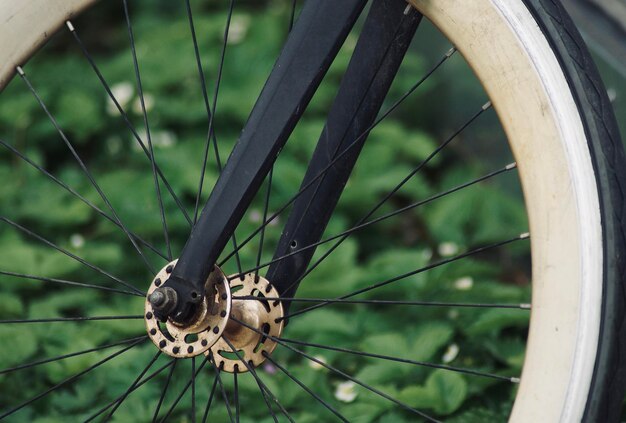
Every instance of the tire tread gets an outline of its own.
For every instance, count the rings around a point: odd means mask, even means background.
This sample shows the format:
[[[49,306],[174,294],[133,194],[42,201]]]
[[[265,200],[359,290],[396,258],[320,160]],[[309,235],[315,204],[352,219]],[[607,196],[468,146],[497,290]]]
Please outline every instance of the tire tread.
[[[524,0],[556,53],[579,108],[587,134],[600,197],[605,257],[604,264],[604,280],[603,305],[598,352],[591,389],[583,422],[610,422],[619,421],[626,384],[626,172],[626,157],[617,125],[606,90],[591,56],[580,34],[561,3],[555,0]]]

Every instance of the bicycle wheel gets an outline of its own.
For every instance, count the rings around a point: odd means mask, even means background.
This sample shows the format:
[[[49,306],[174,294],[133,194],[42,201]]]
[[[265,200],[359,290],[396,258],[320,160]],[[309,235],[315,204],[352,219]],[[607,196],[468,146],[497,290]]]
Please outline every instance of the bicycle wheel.
[[[276,55],[290,28],[298,24],[296,2],[235,5],[159,4],[95,4],[93,0],[33,1],[1,6],[0,87],[6,87],[1,114],[4,175],[13,182],[3,189],[2,223],[3,335],[1,420],[68,417],[84,420],[155,421],[167,418],[309,420],[378,421],[499,420],[508,415],[511,421],[617,421],[624,392],[624,227],[624,155],[608,99],[584,44],[559,3],[548,0],[409,1],[380,0],[366,7],[310,109],[269,172],[266,189],[260,191],[217,264],[231,277],[214,302],[218,310],[200,326],[180,327],[155,321],[144,291],[152,292],[171,274],[176,256],[199,215],[207,187],[219,177],[233,126],[242,127],[269,70],[262,66],[264,55]],[[459,129],[436,131],[432,122],[442,107],[406,107],[414,93],[437,81],[419,100],[432,101],[447,85],[437,79],[453,63],[470,67],[487,97],[467,117],[453,120]],[[514,157],[492,170],[488,159],[455,149],[455,142],[494,109]],[[100,16],[118,16],[117,28],[130,39],[131,57],[110,53],[122,38],[112,34],[110,45],[86,30]],[[451,43],[431,65],[411,61],[429,21],[434,27],[426,34]],[[508,208],[488,208],[495,195],[504,202],[517,174],[523,190],[525,218]],[[316,203],[309,195],[337,179],[347,187],[340,199]],[[318,139],[321,126],[326,126],[318,148],[327,154],[327,167],[302,175]],[[365,93],[352,116],[332,102],[354,90]],[[307,225],[286,216],[291,205],[293,215],[304,206],[313,240],[288,234]],[[532,301],[527,297],[530,285],[497,284],[477,279],[527,279],[527,259],[532,261]],[[364,61],[378,33],[390,36],[375,63]],[[57,77],[49,58],[71,46],[77,54],[55,65],[64,69]],[[353,171],[335,166],[349,150],[360,156]],[[274,45],[262,53],[253,43],[259,27]],[[346,130],[337,149],[324,151],[335,127]],[[65,34],[25,64],[60,27]],[[302,272],[294,274],[287,263],[313,260]],[[303,5],[303,11],[333,7],[330,1]],[[326,211],[335,213],[328,226],[314,224]],[[419,131],[422,127],[444,138],[438,144]],[[204,128],[206,140],[195,140],[190,128]],[[408,138],[414,143],[383,143],[384,137]],[[132,83],[107,78],[126,70]],[[139,6],[151,10],[133,27]],[[58,188],[40,188],[36,178],[52,181]],[[486,185],[483,197],[463,194]],[[172,19],[171,29],[162,29],[163,13]],[[159,29],[165,40],[145,41]],[[226,84],[239,73],[247,74],[238,84]],[[394,116],[404,125],[383,127]],[[61,148],[47,142],[53,136],[61,138]],[[162,103],[150,91],[172,97]],[[119,128],[130,131],[131,141],[121,137]],[[76,22],[66,21],[94,5]],[[206,83],[210,65],[214,86]],[[276,288],[278,277],[290,282]],[[236,92],[228,103],[227,88]]]

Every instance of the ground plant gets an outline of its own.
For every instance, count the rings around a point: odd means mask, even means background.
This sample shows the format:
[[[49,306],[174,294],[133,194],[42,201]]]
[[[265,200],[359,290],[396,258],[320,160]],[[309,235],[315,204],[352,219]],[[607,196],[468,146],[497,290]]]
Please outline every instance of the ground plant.
[[[3,216],[34,229],[71,252],[145,290],[153,275],[140,263],[125,235],[81,200],[41,174],[39,165],[103,211],[106,205],[65,150],[58,133],[20,78],[13,80],[0,101],[0,178],[0,209]],[[325,362],[419,409],[450,422],[505,421],[517,386],[509,381],[356,356],[335,351],[303,347],[318,363],[280,347],[257,372],[297,422],[318,422],[333,417],[277,367],[284,366],[352,422],[413,422],[413,416],[321,365]],[[304,298],[333,298],[375,282],[528,231],[523,198],[515,172],[428,203],[355,233],[310,275],[297,293]],[[283,335],[290,339],[402,357],[416,361],[474,369],[505,377],[519,377],[523,363],[529,310],[425,306],[373,307],[360,304],[335,304],[292,318]],[[165,246],[149,161],[100,84],[69,31],[54,39],[24,70],[41,95],[127,226],[163,251]],[[131,7],[138,56],[156,160],[188,212],[193,215],[208,126],[184,1],[159,2],[159,7],[142,7],[138,0]],[[460,55],[455,55],[370,135],[326,233],[332,235],[353,226],[361,215],[489,101]],[[119,315],[122,309],[141,316],[144,299],[92,289],[72,289],[35,279],[41,277],[105,285],[106,279],[69,257],[46,247],[7,224],[0,225],[0,319]],[[291,1],[241,1],[232,19],[214,123],[223,162],[236,141],[288,32]],[[364,300],[403,299],[407,301],[520,304],[530,303],[529,245],[514,245],[407,277],[399,285],[360,296]],[[487,109],[470,129],[455,137],[442,155],[436,157],[376,213],[383,215],[514,163],[493,110]],[[144,335],[143,319],[0,325],[0,370],[35,361]],[[93,371],[91,378],[79,378],[6,420],[38,423],[84,420],[125,391],[157,351],[148,341]],[[145,127],[119,2],[112,2],[73,21],[76,28],[136,129]],[[269,212],[276,211],[297,190],[357,38],[352,34],[275,165]],[[103,350],[0,375],[0,409],[41,392],[109,355],[111,350]],[[194,18],[209,95],[214,95],[228,7],[226,0],[194,3]],[[433,34],[433,43],[412,45],[383,109],[406,92],[451,46],[427,22],[418,30]],[[138,389],[114,414],[113,422],[151,422],[168,370]],[[245,374],[238,377],[241,422],[273,422],[253,377]],[[171,197],[163,195],[174,257],[181,251],[190,228]],[[162,409],[167,410],[188,383],[200,359],[177,361]],[[263,223],[263,189],[236,231],[241,240]],[[197,412],[202,415],[214,381],[211,371],[200,373],[195,381]],[[270,260],[284,215],[267,227],[262,262]],[[202,200],[206,199],[220,172],[212,152],[206,167]],[[191,393],[188,389],[168,421],[190,422]],[[255,265],[260,245],[253,241],[239,253],[244,269]],[[228,421],[228,411],[220,394],[215,396],[209,421]],[[233,375],[223,374],[225,391],[233,392]],[[9,148],[20,150],[35,166],[16,158]],[[164,262],[155,254],[146,255],[156,269]],[[238,272],[234,259],[224,266],[226,274]],[[315,255],[322,256],[331,245],[321,245]],[[10,272],[34,276],[30,279],[12,277]],[[161,356],[152,369],[168,362]]]

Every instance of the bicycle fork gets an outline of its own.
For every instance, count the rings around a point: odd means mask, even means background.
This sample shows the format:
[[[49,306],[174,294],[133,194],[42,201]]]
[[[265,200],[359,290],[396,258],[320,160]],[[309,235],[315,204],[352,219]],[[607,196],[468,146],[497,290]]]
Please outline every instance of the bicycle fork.
[[[148,299],[161,320],[170,319],[182,324],[194,316],[196,305],[201,302],[205,292],[205,286],[218,258],[271,168],[278,154],[288,139],[341,47],[363,10],[366,0],[319,0],[306,2],[233,150],[189,237],[180,257],[168,278]],[[281,297],[294,295],[301,280],[305,275],[314,253],[362,148],[421,19],[421,15],[403,0],[378,0],[370,8],[353,55],[328,116],[327,121],[308,167],[266,276]]]

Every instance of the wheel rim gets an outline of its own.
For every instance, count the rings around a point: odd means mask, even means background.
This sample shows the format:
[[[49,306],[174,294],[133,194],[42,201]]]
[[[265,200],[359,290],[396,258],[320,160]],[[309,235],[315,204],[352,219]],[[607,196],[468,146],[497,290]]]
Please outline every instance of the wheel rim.
[[[584,257],[599,257],[595,254],[582,254],[584,244],[586,251],[595,251],[601,240],[593,237],[600,234],[599,209],[597,195],[590,185],[595,186],[591,163],[579,157],[581,150],[567,151],[582,145],[586,148],[583,129],[579,119],[571,117],[573,102],[570,98],[565,104],[559,104],[550,93],[539,93],[527,104],[542,102],[550,104],[553,115],[569,114],[569,120],[574,122],[573,129],[547,124],[541,127],[553,127],[550,135],[530,132],[529,128],[520,128],[519,120],[512,111],[517,109],[496,89],[498,78],[492,73],[488,73],[489,61],[494,61],[493,56],[489,57],[482,56],[467,42],[468,38],[456,30],[451,24],[452,20],[462,18],[469,23],[473,21],[467,17],[474,16],[474,22],[497,22],[494,14],[499,13],[499,23],[510,25],[513,17],[526,13],[522,20],[527,25],[528,19],[532,19],[525,8],[516,9],[517,5],[505,6],[497,2],[479,2],[461,7],[459,5],[443,4],[435,6],[429,3],[416,0],[413,5],[438,26],[454,43],[457,48],[465,55],[484,84],[506,129],[517,157],[523,157],[528,154],[528,139],[536,139],[540,135],[552,140],[556,146],[567,137],[577,140],[571,144],[555,147],[554,155],[544,157],[543,162],[538,158],[518,160],[521,178],[526,192],[526,199],[529,210],[533,248],[534,283],[537,283],[537,273],[545,274],[541,269],[552,266],[550,263],[562,263],[561,257],[571,255],[574,251],[581,259],[580,267],[572,266],[568,273],[546,276],[546,280],[576,280],[581,281],[586,278],[597,281],[602,281],[601,262],[583,261]],[[543,184],[534,177],[533,163],[548,163],[554,167],[555,180],[561,183],[554,185],[554,191],[562,194],[568,183],[558,176],[563,174],[563,169],[567,169],[566,175],[571,176],[581,188],[572,193],[572,206],[567,212],[569,217],[561,219],[560,226],[548,225],[539,210],[545,210],[545,205],[536,204],[550,197],[550,193],[541,193],[542,200],[537,200],[535,193],[543,188]],[[576,380],[586,380],[591,369],[580,364],[589,361],[585,358],[595,354],[597,331],[591,326],[583,326],[582,333],[571,346],[571,360],[562,360],[563,368],[567,368],[567,374],[573,373]],[[532,321],[542,323],[532,323],[531,329],[530,342],[545,345],[550,337],[540,332],[546,328],[545,321],[554,321],[554,311],[547,311],[545,316],[541,315],[543,309],[550,309],[551,304],[539,307],[543,299],[550,297],[553,293],[540,293],[534,288]],[[561,392],[562,400],[557,402],[563,405],[553,407],[553,412],[541,407],[542,415],[559,416],[566,420],[580,416],[583,410],[569,405],[586,397],[585,382],[571,386],[580,386],[579,392]],[[530,358],[525,367],[519,397],[523,403],[533,403],[530,397],[540,384],[538,376],[543,370],[534,370],[532,365],[547,361]],[[588,288],[597,284],[581,284],[580,289],[571,289],[570,306],[578,310],[582,302],[590,298],[599,303],[598,297],[602,292]],[[580,320],[589,321],[600,317],[584,316],[577,312],[569,316],[563,316],[560,325],[567,327],[566,332],[576,330],[571,324]],[[576,237],[570,233],[564,240],[565,228],[571,229],[573,223],[583,221],[597,222],[585,228],[579,227],[579,233]],[[514,417],[523,420],[532,417],[524,413],[533,412],[525,406],[515,406]],[[522,61],[519,57],[525,53],[522,49],[507,53],[517,58],[513,63]],[[535,58],[535,71],[540,73],[541,59],[549,62],[550,58]],[[553,240],[559,248],[547,247],[540,239]],[[578,158],[575,171],[568,164],[571,157]],[[562,347],[564,343],[562,339],[554,337],[551,342]],[[593,345],[592,349],[574,354],[583,347]],[[493,37],[502,36],[495,28],[491,28]],[[459,14],[448,14],[442,11],[455,9]],[[515,39],[516,43],[529,43],[528,39]],[[554,257],[549,253],[560,250],[560,257]],[[541,119],[538,114],[529,121],[534,121]],[[538,240],[533,236],[538,233],[543,234]],[[538,35],[536,33],[526,34],[529,38]],[[544,170],[550,166],[538,164]],[[559,162],[567,161],[559,166],[553,166]],[[557,351],[558,349],[551,347],[547,351]],[[506,62],[502,55],[498,60]],[[484,41],[488,43],[489,38],[485,36]],[[534,351],[545,351],[538,347]],[[537,76],[529,75],[529,80]],[[558,79],[561,75],[551,75]],[[562,288],[556,291],[562,294]],[[484,19],[477,19],[481,14]],[[568,249],[561,247],[566,244]]]
[[[532,238],[533,270],[533,308],[526,360],[513,420],[530,421],[537,418],[550,420],[575,421],[581,419],[590,384],[598,338],[602,289],[602,250],[600,217],[595,178],[583,127],[573,97],[562,94],[568,92],[567,83],[557,62],[534,20],[522,2],[509,3],[496,1],[473,2],[462,7],[454,2],[431,3],[415,1],[415,5],[427,14],[441,17],[436,22],[466,56],[486,88],[502,121],[520,168],[520,178],[524,187]],[[527,121],[534,124],[541,121],[538,104],[548,105],[563,124],[553,123],[551,134],[525,132],[533,129],[530,125],[516,120],[520,109],[510,99],[521,102],[530,96]],[[468,28],[458,21],[468,22],[489,22],[494,26],[482,25],[475,32],[481,34],[481,46],[472,45],[454,26]],[[515,91],[507,96],[496,84],[503,84],[508,67],[522,63],[521,67],[511,71],[521,80]],[[571,193],[567,222],[564,213],[561,228],[545,212],[546,208],[564,211],[565,193]],[[538,74],[550,82],[552,86],[535,82],[536,92],[528,96],[526,82],[536,79]],[[579,256],[578,264],[567,269],[559,264],[567,261]],[[555,182],[560,179],[564,184],[557,188],[556,183],[549,188],[539,178]],[[548,205],[547,200],[553,195],[546,191],[555,188],[556,202]],[[505,30],[508,26],[517,28],[517,39]],[[550,380],[564,381],[568,379],[572,377],[569,383],[552,386]],[[555,281],[569,281],[575,285],[556,286]],[[497,52],[498,38],[508,49]],[[557,331],[568,334],[577,333],[577,337],[559,337]],[[574,179],[575,191],[570,187],[569,178]],[[588,301],[599,306],[583,307]],[[543,174],[548,169],[555,172],[550,176]],[[550,300],[559,297],[561,305]],[[564,313],[563,302],[571,314]],[[533,142],[544,145],[540,150]],[[552,275],[546,269],[557,269]],[[510,42],[502,41],[508,34]],[[502,66],[493,68],[495,62]],[[562,247],[567,244],[568,252]]]

